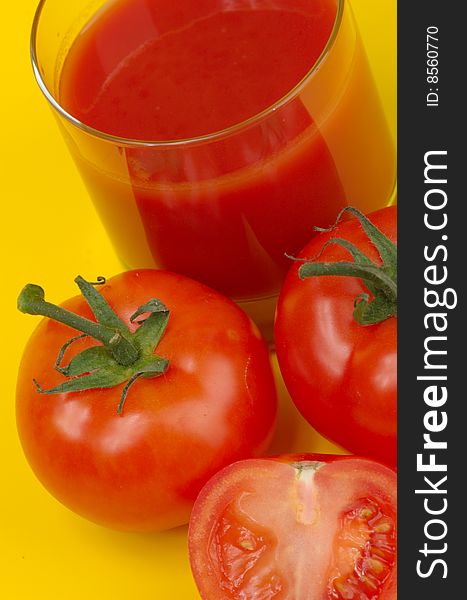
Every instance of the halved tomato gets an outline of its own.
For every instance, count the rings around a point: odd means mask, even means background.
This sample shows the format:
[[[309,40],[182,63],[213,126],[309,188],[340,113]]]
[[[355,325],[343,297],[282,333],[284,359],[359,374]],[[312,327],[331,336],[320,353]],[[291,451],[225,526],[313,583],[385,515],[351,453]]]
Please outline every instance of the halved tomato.
[[[189,530],[189,547],[191,567],[203,600],[392,600],[396,598],[396,474],[390,469],[369,459],[320,455],[290,455],[272,459],[253,459],[241,461],[227,467],[215,475],[202,490],[193,509]]]

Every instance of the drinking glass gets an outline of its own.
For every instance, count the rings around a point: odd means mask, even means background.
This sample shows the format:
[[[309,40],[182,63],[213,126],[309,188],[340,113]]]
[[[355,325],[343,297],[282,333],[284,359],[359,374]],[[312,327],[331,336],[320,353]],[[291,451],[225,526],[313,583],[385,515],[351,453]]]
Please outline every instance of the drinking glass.
[[[395,183],[395,151],[348,0],[336,0],[335,24],[320,57],[301,81],[275,104],[242,122],[223,130],[194,138],[159,141],[120,138],[97,130],[68,113],[61,104],[60,87],[62,69],[69,50],[84,26],[107,2],[83,0],[41,0],[34,20],[31,45],[33,68],[39,86],[52,107],[65,140],[120,259],[127,268],[162,268],[185,274],[219,290],[241,304],[270,338],[275,300],[291,260],[285,256],[297,253],[313,235],[313,226],[331,226],[341,208],[349,203],[365,212],[387,205]],[[274,5],[294,9],[314,0],[231,0],[240,5]],[[212,0],[211,4],[223,5],[223,0]]]

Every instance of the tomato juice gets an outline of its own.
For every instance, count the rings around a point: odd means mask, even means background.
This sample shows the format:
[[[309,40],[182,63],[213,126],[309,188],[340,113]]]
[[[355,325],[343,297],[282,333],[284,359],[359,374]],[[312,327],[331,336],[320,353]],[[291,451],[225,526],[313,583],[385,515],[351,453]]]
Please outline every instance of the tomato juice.
[[[343,205],[352,204],[366,212],[388,203],[395,177],[395,160],[392,144],[348,5],[330,0],[116,0],[106,3],[83,28],[67,52],[60,71],[59,100],[65,111],[90,129],[76,132],[67,121],[62,123],[71,150],[121,259],[130,267],[161,267],[191,276],[238,300],[266,298],[277,294],[289,262],[284,253],[296,254],[313,234],[313,225],[330,225]]]

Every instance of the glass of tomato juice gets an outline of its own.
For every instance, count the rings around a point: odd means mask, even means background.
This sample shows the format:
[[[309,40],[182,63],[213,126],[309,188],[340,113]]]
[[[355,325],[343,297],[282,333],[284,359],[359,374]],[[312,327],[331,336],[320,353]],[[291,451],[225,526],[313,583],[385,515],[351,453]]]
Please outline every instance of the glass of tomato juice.
[[[98,0],[41,0],[32,29],[32,61],[38,84],[53,108],[64,137],[120,259],[129,268],[158,267],[186,274],[228,295],[249,310],[260,326],[271,325],[275,300],[290,259],[313,236],[313,225],[330,226],[343,205],[351,204],[366,212],[388,204],[395,183],[395,152],[348,0]]]

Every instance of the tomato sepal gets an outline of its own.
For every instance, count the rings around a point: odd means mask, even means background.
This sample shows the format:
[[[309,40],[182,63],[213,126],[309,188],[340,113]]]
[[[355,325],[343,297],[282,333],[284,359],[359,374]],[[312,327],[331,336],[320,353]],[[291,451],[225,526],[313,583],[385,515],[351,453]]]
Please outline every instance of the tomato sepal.
[[[349,212],[357,218],[373,246],[378,250],[382,264],[374,262],[351,242],[342,238],[335,237],[328,240],[323,246],[318,256],[310,259],[297,259],[305,263],[298,269],[298,275],[301,280],[316,276],[336,276],[355,277],[360,279],[371,294],[362,293],[355,299],[354,310],[354,319],[361,325],[371,325],[379,323],[397,314],[397,246],[364,215],[359,210],[352,207],[345,207],[339,214],[335,223],[331,228],[326,229],[315,227],[315,230],[322,232],[332,232],[340,222],[345,212]],[[318,262],[321,255],[330,244],[336,244],[348,251],[352,257],[354,261],[342,261]]]
[[[60,349],[54,368],[68,380],[45,390],[35,378],[33,382],[38,393],[45,394],[57,394],[82,391],[101,388],[111,388],[126,382],[121,395],[116,413],[121,414],[130,388],[139,377],[156,377],[166,372],[169,366],[169,361],[154,354],[155,350],[165,331],[169,319],[170,311],[160,300],[153,298],[141,305],[130,318],[130,322],[137,323],[138,327],[133,334],[112,309],[105,299],[95,288],[92,283],[79,276],[75,280],[83,296],[96,318],[95,322],[46,301],[44,289],[35,284],[29,284],[24,287],[18,298],[18,308],[22,313],[45,316],[82,332],[82,334],[67,341]],[[102,344],[87,348],[72,358],[69,364],[62,366],[62,360],[68,347],[82,337],[91,337]],[[147,318],[137,321],[139,316],[150,313]],[[102,283],[102,277],[97,283]]]

